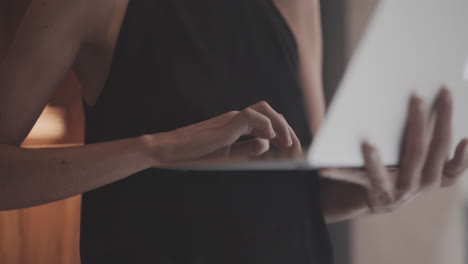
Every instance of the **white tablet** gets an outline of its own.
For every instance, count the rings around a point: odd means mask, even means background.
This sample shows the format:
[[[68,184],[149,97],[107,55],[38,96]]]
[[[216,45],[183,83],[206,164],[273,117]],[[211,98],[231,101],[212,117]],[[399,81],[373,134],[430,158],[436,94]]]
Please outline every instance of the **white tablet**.
[[[433,101],[441,86],[445,85],[451,90],[454,97],[454,123],[453,149],[460,140],[468,136],[468,0],[383,0],[380,4],[360,46],[352,59],[330,106],[326,119],[310,149],[308,161],[316,166],[362,166],[363,162],[360,145],[365,138],[379,149],[383,162],[388,165],[397,165],[399,158],[401,137],[405,124],[409,99],[413,92],[426,99],[428,103]]]

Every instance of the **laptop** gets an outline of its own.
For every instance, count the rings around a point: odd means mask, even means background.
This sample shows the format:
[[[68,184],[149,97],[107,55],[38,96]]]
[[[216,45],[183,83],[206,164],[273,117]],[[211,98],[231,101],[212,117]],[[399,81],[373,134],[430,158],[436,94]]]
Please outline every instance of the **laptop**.
[[[358,48],[351,60],[329,107],[325,120],[302,159],[270,159],[254,160],[206,161],[174,166],[170,169],[187,170],[311,170],[324,167],[362,167],[364,163],[361,152],[361,143],[366,139],[379,149],[382,161],[385,165],[397,165],[399,160],[401,136],[404,130],[410,97],[412,93],[416,93],[428,102],[433,102],[441,86],[447,86],[452,92],[454,100],[454,109],[452,153],[459,141],[468,135],[468,0],[381,0]]]

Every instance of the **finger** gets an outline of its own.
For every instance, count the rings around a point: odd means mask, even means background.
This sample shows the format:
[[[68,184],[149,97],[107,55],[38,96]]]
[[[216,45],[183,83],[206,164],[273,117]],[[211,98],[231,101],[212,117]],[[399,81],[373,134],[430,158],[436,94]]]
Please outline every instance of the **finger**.
[[[397,186],[399,193],[407,193],[416,191],[419,187],[422,169],[424,165],[426,155],[428,146],[428,132],[429,123],[428,112],[422,99],[413,95],[410,101],[410,104],[408,116],[403,142],[404,144],[402,148],[403,150],[401,163],[401,173],[398,178]]]
[[[293,144],[286,150],[286,153],[287,157],[295,159],[304,157],[304,154],[302,150],[302,146],[300,141],[295,132],[289,124],[287,124],[288,126],[289,133],[292,139]],[[284,117],[284,116],[281,115],[281,118],[285,120],[286,124],[287,123]]]
[[[230,158],[235,157],[255,157],[260,155],[268,151],[270,147],[269,141],[264,139],[256,138],[251,140],[250,140],[233,144],[231,147],[229,155]]]
[[[459,144],[456,149],[455,154],[453,159],[447,162],[444,168],[442,181],[441,186],[446,187],[453,185],[460,177],[465,171],[468,167],[468,139],[463,139]]]
[[[367,189],[368,195],[368,201],[370,209],[375,212],[381,210],[378,208],[382,208],[392,204],[394,200],[394,185],[388,173],[386,167],[382,163],[379,156],[378,151],[374,147],[367,143],[363,143],[362,148],[363,155],[365,162],[365,168],[371,183],[371,187]]]
[[[290,147],[293,143],[292,137],[288,128],[289,126],[285,119],[268,104],[264,101],[263,101],[251,106],[251,108],[263,114],[268,117],[271,121],[274,129],[278,136],[275,140],[281,148],[286,148]]]
[[[438,95],[435,107],[435,123],[434,130],[423,172],[421,182],[421,188],[426,190],[431,188],[440,186],[441,184],[444,166],[445,162],[447,161],[451,139],[452,127],[452,99],[449,89],[443,88]]]
[[[230,126],[226,126],[225,133],[231,133],[237,140],[240,136],[245,135],[249,135],[260,138],[272,140],[272,139],[276,138],[276,134],[273,128],[272,122],[269,118],[262,114],[250,108],[246,108],[234,117],[230,123]]]
[[[289,149],[289,152],[293,158],[300,158],[304,157],[304,154],[302,150],[302,146],[301,143],[294,130],[289,126],[290,136],[291,134],[293,144],[291,146]]]
[[[241,112],[239,111],[231,111],[218,116],[217,116],[213,118],[185,127],[186,128],[198,128],[202,127],[211,126],[214,124],[221,125],[228,123],[230,121]]]

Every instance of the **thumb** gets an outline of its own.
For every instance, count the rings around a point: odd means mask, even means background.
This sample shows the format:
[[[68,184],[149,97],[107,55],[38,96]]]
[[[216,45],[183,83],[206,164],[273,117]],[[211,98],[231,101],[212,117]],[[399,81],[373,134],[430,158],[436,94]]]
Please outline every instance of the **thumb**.
[[[234,143],[231,147],[229,155],[230,159],[232,157],[255,157],[260,155],[268,151],[270,147],[270,145],[269,140],[265,139],[257,138],[254,139],[242,142]]]

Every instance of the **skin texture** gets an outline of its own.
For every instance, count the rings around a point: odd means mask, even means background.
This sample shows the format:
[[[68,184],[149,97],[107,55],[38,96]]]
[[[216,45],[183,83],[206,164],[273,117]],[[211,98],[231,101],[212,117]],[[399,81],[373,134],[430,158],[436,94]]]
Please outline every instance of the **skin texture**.
[[[348,214],[369,213],[382,213],[391,212],[403,206],[422,193],[444,187],[450,187],[458,181],[468,165],[468,140],[464,139],[459,144],[452,159],[447,158],[450,156],[449,149],[451,139],[452,117],[452,99],[449,89],[442,88],[437,98],[434,109],[430,109],[425,102],[415,95],[411,98],[403,144],[400,164],[400,168],[386,168],[380,161],[378,150],[368,142],[363,143],[362,152],[366,164],[364,169],[321,169],[321,175],[326,178],[349,182],[356,186],[360,186],[362,203],[366,205],[360,210],[349,210]],[[344,213],[330,211],[328,216],[330,221],[337,221],[343,219]],[[359,202],[354,202],[354,207],[359,208]],[[431,132],[431,119],[435,124]]]
[[[89,104],[94,104],[101,91],[111,64],[113,51],[127,5],[128,0],[38,0],[33,1],[16,35],[14,42],[0,66],[0,210],[32,206],[62,199],[109,184],[143,169],[209,158],[224,158],[249,157],[261,155],[273,144],[294,155],[301,153],[300,143],[285,119],[265,102],[260,102],[246,109],[240,109],[200,123],[168,132],[73,148],[25,150],[20,146],[52,94],[69,71],[75,70],[83,86],[83,95]],[[400,170],[390,170],[379,164],[377,150],[368,144],[364,145],[363,152],[367,162],[366,169],[327,169],[320,172],[325,177],[321,194],[324,214],[328,222],[343,220],[364,213],[374,213],[390,211],[420,192],[423,185],[425,189],[454,184],[467,165],[466,142],[462,142],[454,159],[446,163],[448,140],[451,126],[450,121],[451,106],[449,94],[445,89],[434,112],[438,118],[433,139],[428,138],[428,110],[422,107],[423,103],[417,98],[412,100]],[[273,0],[289,24],[297,40],[300,58],[300,74],[312,131],[316,131],[324,117],[325,107],[321,76],[322,49],[319,0]],[[251,135],[257,138],[244,143],[235,143],[242,135]]]
[[[54,0],[38,0],[31,3],[12,44],[0,66],[0,210],[13,209],[37,205],[70,197],[112,183],[144,169],[184,161],[189,161],[219,156],[230,157],[242,156],[246,157],[259,155],[268,150],[270,142],[284,149],[298,149],[300,145],[291,146],[293,132],[282,116],[274,111],[266,102],[260,102],[245,109],[228,113],[204,122],[170,132],[72,148],[27,150],[19,147],[31,129],[51,95],[70,70],[76,70],[83,85],[85,97],[92,100],[99,94],[111,63],[111,57],[128,1]],[[239,144],[234,143],[243,135],[255,136],[255,140]],[[181,138],[184,133],[191,136]]]

